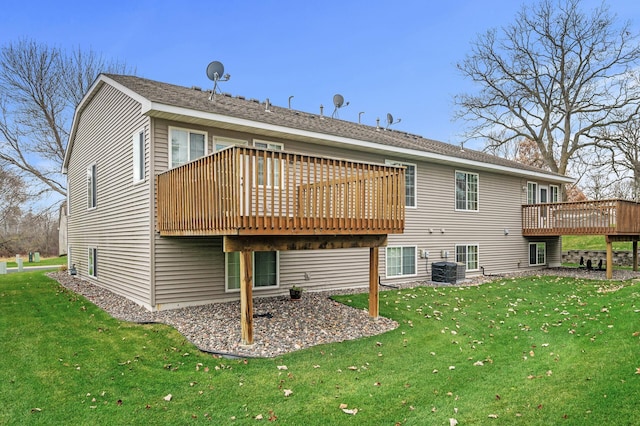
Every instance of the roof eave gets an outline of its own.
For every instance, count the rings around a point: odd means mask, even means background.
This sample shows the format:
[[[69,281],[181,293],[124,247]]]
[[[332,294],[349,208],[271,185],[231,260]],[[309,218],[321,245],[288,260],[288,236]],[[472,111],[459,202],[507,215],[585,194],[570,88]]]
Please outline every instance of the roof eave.
[[[101,73],[96,79],[76,108],[74,114],[72,125],[66,149],[61,172],[66,175],[68,168],[68,162],[72,151],[77,130],[78,123],[81,115],[92,99],[104,84],[108,84],[112,86],[140,103],[143,111],[149,108],[150,101],[146,98]]]

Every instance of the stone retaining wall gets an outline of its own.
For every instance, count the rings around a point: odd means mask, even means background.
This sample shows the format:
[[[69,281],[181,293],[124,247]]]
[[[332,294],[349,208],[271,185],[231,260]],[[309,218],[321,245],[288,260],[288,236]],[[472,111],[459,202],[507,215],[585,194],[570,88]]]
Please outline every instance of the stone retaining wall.
[[[570,250],[562,252],[562,263],[573,263],[577,264],[580,262],[580,258],[583,257],[586,265],[587,260],[591,258],[594,268],[601,258],[606,264],[606,250]],[[633,260],[632,251],[613,250],[613,264],[616,266],[633,266]]]

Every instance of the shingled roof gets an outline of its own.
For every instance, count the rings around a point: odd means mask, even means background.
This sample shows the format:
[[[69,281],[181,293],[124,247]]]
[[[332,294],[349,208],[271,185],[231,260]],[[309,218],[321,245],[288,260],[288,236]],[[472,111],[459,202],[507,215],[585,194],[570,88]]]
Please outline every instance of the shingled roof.
[[[437,154],[455,159],[479,162],[506,168],[547,175],[552,179],[569,180],[565,176],[478,151],[430,139],[400,131],[381,128],[276,106],[270,104],[269,112],[265,111],[265,104],[253,99],[247,99],[241,96],[235,97],[225,94],[216,94],[214,101],[209,100],[211,92],[156,81],[128,75],[103,74],[108,78],[134,92],[153,103],[161,104],[209,113],[217,114],[271,125],[370,142],[387,146]]]

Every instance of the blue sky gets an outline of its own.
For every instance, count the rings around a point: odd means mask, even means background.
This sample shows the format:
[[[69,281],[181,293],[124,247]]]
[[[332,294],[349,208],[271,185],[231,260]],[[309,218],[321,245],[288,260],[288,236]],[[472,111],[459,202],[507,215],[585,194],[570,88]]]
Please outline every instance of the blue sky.
[[[224,92],[262,100],[268,97],[273,104],[286,107],[291,94],[293,109],[317,113],[321,103],[329,116],[333,111],[332,96],[339,92],[351,104],[338,112],[341,119],[358,121],[358,113],[363,112],[362,123],[374,125],[378,116],[384,126],[387,112],[402,120],[392,128],[455,144],[460,142],[463,123],[453,121],[453,95],[474,89],[457,71],[455,66],[470,50],[470,44],[478,34],[513,22],[522,2],[512,0],[384,1],[267,1],[162,1],[65,1],[6,2],[0,14],[0,44],[26,38],[65,48],[81,47],[94,49],[108,58],[126,62],[139,76],[186,86],[213,87],[205,72],[207,64],[214,59],[222,62],[232,79],[220,85]],[[636,0],[610,0],[610,9],[621,18],[632,20],[636,29],[640,28],[640,3]],[[583,5],[590,8],[600,4],[599,0],[584,0]],[[479,144],[466,145],[480,148]]]

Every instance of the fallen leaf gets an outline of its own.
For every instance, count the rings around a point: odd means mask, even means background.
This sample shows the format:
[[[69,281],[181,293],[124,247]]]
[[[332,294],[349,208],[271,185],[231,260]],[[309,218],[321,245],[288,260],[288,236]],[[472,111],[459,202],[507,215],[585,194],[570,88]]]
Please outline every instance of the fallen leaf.
[[[268,420],[271,422],[273,422],[277,420],[277,416],[275,414],[273,410],[269,410],[269,416]]]
[[[348,369],[353,371],[358,370],[358,367],[354,366],[349,366]]]
[[[353,415],[357,414],[358,410],[357,408],[351,409],[347,409],[345,408],[341,410],[346,414]]]
[[[376,382],[375,381],[374,386],[381,386],[380,382]]]
[[[31,413],[40,412],[43,410],[40,408],[32,408],[31,411]]]
[[[281,365],[276,367],[278,368],[276,369],[281,370],[288,370],[288,367],[285,365]]]
[[[166,395],[163,399],[166,401],[171,401],[172,397],[172,394],[167,394],[169,395]]]
[[[348,407],[348,405],[343,403],[341,403],[339,407],[340,409],[344,409]]]
[[[287,397],[288,397],[293,394],[293,391],[289,389],[284,389],[284,396]]]
[[[635,374],[640,374],[640,367],[636,368],[636,370]]]
[[[497,417],[499,416],[495,414],[491,414],[487,416],[490,418],[495,419],[499,418]]]
[[[454,426],[458,425],[458,421],[456,419],[452,418],[450,418],[449,421],[450,426]]]
[[[253,418],[256,420],[263,420],[263,418],[262,414],[259,414]]]
[[[482,361],[478,361],[473,364],[475,366],[483,366],[484,364],[484,362]]]

